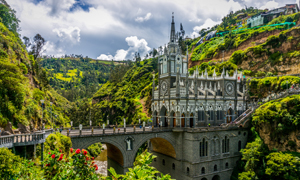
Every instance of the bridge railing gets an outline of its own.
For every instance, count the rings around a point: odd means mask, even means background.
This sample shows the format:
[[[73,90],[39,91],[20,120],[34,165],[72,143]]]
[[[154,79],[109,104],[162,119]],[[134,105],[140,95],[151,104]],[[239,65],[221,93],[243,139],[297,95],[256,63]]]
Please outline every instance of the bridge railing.
[[[15,146],[18,146],[31,145],[45,142],[46,137],[54,131],[51,129],[48,130],[35,132],[36,133],[26,134],[18,134],[3,136],[0,137],[0,148],[3,147],[11,148]]]

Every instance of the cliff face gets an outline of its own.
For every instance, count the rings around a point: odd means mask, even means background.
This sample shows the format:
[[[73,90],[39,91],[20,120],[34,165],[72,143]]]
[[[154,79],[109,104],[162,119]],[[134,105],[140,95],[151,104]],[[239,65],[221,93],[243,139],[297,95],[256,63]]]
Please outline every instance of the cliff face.
[[[287,134],[283,135],[277,135],[277,137],[276,138],[272,138],[272,132],[275,132],[276,130],[277,124],[263,123],[256,129],[259,133],[260,137],[263,139],[264,143],[268,146],[269,150],[277,149],[279,151],[295,151],[300,153],[300,130],[295,130],[291,131]]]
[[[266,103],[258,108],[254,113],[252,122],[255,127],[256,131],[259,132],[260,137],[263,139],[264,143],[268,146],[269,150],[276,149],[282,151],[293,151],[300,152],[300,134],[299,121],[300,113],[299,115],[300,107],[300,95],[287,96],[288,97],[271,101]]]
[[[298,63],[299,63],[300,47],[300,28],[298,27],[280,33],[276,35],[269,36],[266,40],[262,41],[263,43],[257,46],[250,47],[244,51],[244,57],[240,65],[238,65],[240,68],[253,71],[276,72],[279,74],[289,74],[300,73]]]

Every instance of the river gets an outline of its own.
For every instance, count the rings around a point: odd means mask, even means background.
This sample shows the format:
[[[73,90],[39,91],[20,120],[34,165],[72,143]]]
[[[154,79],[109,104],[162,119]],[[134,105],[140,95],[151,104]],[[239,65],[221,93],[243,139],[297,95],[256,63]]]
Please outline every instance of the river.
[[[98,170],[96,172],[101,174],[105,176],[107,176],[107,146],[104,144],[102,144],[103,148],[104,148],[98,157],[95,158],[95,164],[97,164],[98,168]]]

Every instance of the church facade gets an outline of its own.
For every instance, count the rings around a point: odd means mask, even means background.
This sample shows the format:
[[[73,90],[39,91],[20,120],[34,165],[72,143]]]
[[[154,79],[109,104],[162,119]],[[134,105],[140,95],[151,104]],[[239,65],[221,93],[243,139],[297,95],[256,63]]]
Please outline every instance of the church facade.
[[[231,77],[224,68],[221,75],[217,76],[215,71],[212,76],[209,76],[206,70],[200,74],[197,68],[191,76],[188,71],[188,51],[186,56],[182,55],[175,32],[174,16],[172,18],[170,40],[162,55],[159,56],[158,61],[158,83],[156,86],[153,77],[152,98],[152,120],[153,126],[174,127],[189,127],[218,126],[224,123],[230,123],[237,117],[246,110],[246,99],[245,95],[246,87],[246,80],[236,70]]]

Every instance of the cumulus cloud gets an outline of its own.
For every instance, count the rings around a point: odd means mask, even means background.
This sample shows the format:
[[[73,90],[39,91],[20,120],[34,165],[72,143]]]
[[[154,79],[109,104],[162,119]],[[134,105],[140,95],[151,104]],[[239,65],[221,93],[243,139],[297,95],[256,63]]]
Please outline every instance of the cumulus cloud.
[[[66,54],[65,50],[62,48],[58,46],[54,43],[50,41],[47,41],[43,49],[43,53],[41,54],[46,55],[52,55],[56,57],[60,57]]]
[[[212,27],[216,25],[221,23],[221,21],[218,21],[218,22],[211,20],[213,19],[208,18],[205,22],[205,23],[200,26],[195,26],[193,29],[193,34],[192,32],[191,37],[198,37],[199,35],[199,31],[204,28]]]
[[[115,56],[103,54],[102,54],[96,59],[105,60],[120,60],[133,59],[136,52],[138,52],[142,58],[143,57],[152,49],[148,46],[148,45],[147,41],[144,39],[138,39],[138,37],[136,36],[129,36],[131,37],[126,37],[125,40],[127,43],[129,47],[127,50],[121,49],[117,50]]]
[[[73,45],[78,43],[79,41],[80,43],[80,29],[77,27],[70,27],[66,28],[57,28],[53,29],[53,32],[55,32],[59,38],[59,41],[68,43],[70,46],[70,44]]]
[[[60,12],[68,10],[74,5],[75,1],[76,0],[46,0],[43,2],[42,3],[51,8],[50,12],[48,13],[51,15],[56,16],[60,14]]]
[[[278,3],[274,1],[268,1],[267,3],[260,7],[260,9],[274,9],[279,7],[279,3]]]
[[[138,17],[134,20],[137,22],[141,22],[148,21],[151,17],[152,14],[151,13],[147,13],[145,17]]]
[[[279,7],[289,3],[294,3],[296,0],[237,0],[208,0],[210,1],[198,0],[157,0],[145,1],[133,0],[129,1],[119,0],[108,1],[90,0],[8,0],[11,7],[16,10],[18,18],[21,20],[20,25],[22,29],[21,36],[33,37],[38,33],[42,35],[49,43],[47,52],[48,56],[52,53],[59,54],[63,52],[67,54],[82,54],[93,58],[100,57],[99,54],[103,54],[102,58],[113,59],[132,58],[131,48],[135,46],[127,46],[128,42],[123,40],[127,37],[135,36],[139,37],[139,41],[143,39],[147,42],[147,47],[158,47],[168,42],[169,38],[171,17],[173,11],[175,14],[175,20],[176,30],[179,31],[179,25],[181,22],[187,35],[198,36],[198,30],[204,27],[210,27],[219,23],[221,19],[231,11],[235,11],[245,7],[244,5],[256,7],[263,7],[268,2],[272,3],[277,2]],[[83,4],[84,1],[84,8],[80,8]]]

